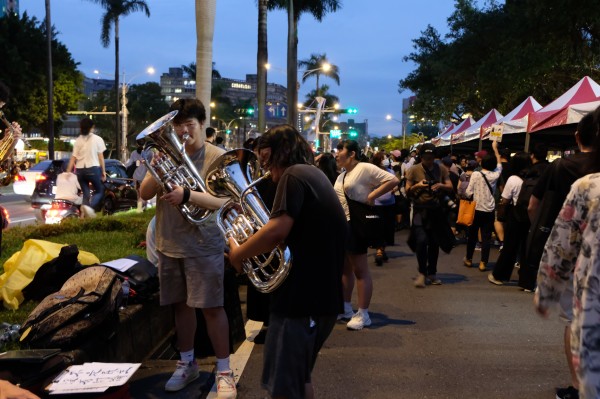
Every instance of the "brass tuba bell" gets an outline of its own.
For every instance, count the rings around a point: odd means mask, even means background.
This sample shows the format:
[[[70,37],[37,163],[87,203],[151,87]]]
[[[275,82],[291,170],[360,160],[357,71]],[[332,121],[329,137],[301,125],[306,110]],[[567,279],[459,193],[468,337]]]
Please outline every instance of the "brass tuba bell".
[[[226,152],[213,162],[206,177],[208,191],[213,195],[220,197],[226,195],[234,197],[217,211],[217,225],[224,235],[226,242],[230,236],[239,244],[244,242],[268,222],[270,214],[255,186],[261,181],[270,177],[269,173],[259,178],[260,168],[255,155],[251,151],[243,149],[237,149]],[[258,291],[265,293],[271,292],[281,285],[289,273],[292,264],[290,249],[280,244],[270,252],[243,261],[243,268],[252,283]]]
[[[137,135],[136,140],[145,139],[144,150],[150,149],[152,151],[142,151],[143,161],[146,165],[149,172],[158,183],[168,192],[172,192],[174,186],[184,187],[192,191],[207,192],[205,184],[195,166],[191,161],[185,151],[185,143],[188,137],[184,135],[182,143],[175,132],[171,120],[179,113],[175,109],[154,122]],[[188,202],[179,206],[180,213],[192,224],[199,225],[208,219],[213,211]],[[153,153],[152,158],[147,154]]]

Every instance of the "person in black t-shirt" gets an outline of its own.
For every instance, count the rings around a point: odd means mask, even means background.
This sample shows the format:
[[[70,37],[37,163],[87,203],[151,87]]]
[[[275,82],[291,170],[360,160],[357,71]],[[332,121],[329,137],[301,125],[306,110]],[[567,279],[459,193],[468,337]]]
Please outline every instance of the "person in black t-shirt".
[[[311,374],[318,352],[329,335],[343,306],[341,280],[347,236],[347,224],[345,215],[339,200],[330,182],[322,171],[312,165],[313,154],[308,144],[291,125],[281,125],[270,129],[261,138],[258,147],[262,166],[270,171],[277,188],[270,219],[267,224],[240,246],[230,239],[230,262],[240,272],[242,260],[270,251],[278,244],[285,243],[292,253],[292,266],[286,279],[271,295],[270,322],[265,342],[262,384],[272,397],[314,397],[311,381]]]

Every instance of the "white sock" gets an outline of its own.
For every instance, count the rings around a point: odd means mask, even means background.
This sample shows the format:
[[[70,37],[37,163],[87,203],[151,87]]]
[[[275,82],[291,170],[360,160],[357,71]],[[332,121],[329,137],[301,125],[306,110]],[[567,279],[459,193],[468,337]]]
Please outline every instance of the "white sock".
[[[180,356],[182,361],[188,363],[195,361],[194,353],[194,349],[191,349],[191,350],[184,352],[180,352]]]
[[[358,310],[358,314],[359,313],[364,316],[368,316],[369,315],[368,310],[369,309],[365,309],[359,308]]]
[[[230,371],[230,362],[229,357],[222,359],[216,358],[216,363],[217,373],[226,372]]]
[[[351,302],[344,302],[344,311],[345,313],[349,312],[353,312],[353,310]]]

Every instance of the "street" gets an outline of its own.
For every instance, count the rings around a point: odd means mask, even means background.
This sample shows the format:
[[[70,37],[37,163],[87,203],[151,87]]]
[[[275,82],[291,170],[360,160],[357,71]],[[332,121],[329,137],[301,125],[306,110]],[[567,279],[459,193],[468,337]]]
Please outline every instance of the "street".
[[[26,197],[21,195],[14,194],[12,190],[12,186],[4,187],[0,190],[0,205],[4,206],[8,210],[11,221],[9,227],[22,226],[35,223],[36,218],[35,217],[30,202],[26,201]]]
[[[554,311],[548,320],[542,320],[533,310],[533,294],[521,291],[515,286],[494,286],[487,281],[487,275],[476,268],[468,269],[461,264],[466,245],[457,246],[450,255],[440,253],[438,269],[443,285],[417,289],[412,286],[417,272],[416,260],[406,244],[407,230],[396,234],[398,245],[387,249],[391,260],[382,267],[375,267],[371,251],[369,257],[374,283],[374,294],[370,309],[372,326],[361,331],[347,331],[344,323],[339,323],[321,351],[313,375],[317,398],[391,398],[554,398],[554,387],[571,385],[563,351],[563,325]],[[251,357],[242,374],[238,390],[238,398],[253,399],[267,396],[259,387],[262,367],[262,345],[255,345]],[[497,257],[497,250],[493,249],[490,258],[492,265]],[[478,260],[479,253],[475,252],[474,261]]]

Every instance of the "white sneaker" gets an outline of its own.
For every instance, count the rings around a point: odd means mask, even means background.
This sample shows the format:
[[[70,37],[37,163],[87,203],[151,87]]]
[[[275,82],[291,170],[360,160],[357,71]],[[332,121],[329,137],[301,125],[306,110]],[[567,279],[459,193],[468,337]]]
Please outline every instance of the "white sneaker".
[[[175,371],[171,377],[167,382],[165,386],[165,390],[169,392],[173,392],[178,391],[182,389],[195,380],[199,377],[199,370],[196,361],[188,363],[182,361],[178,361],[177,366]]]
[[[347,329],[352,330],[360,330],[371,325],[371,320],[368,314],[363,315],[361,312],[356,312],[351,319],[347,324]]]
[[[341,314],[338,314],[337,319],[338,320],[350,320],[354,315],[354,311],[351,309],[350,309]]]
[[[85,219],[86,218],[94,218],[96,217],[96,213],[94,209],[91,207],[87,205],[81,205],[81,210],[83,211]]]
[[[235,399],[237,395],[236,385],[232,371],[225,372],[221,372],[216,374],[217,386],[217,399]]]

